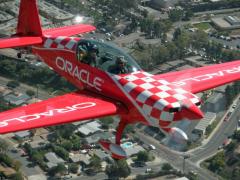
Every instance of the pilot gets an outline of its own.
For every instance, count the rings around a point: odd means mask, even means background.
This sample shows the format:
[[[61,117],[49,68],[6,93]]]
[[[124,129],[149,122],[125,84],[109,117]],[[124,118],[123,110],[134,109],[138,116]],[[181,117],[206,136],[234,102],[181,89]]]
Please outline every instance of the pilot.
[[[124,60],[124,56],[118,56],[116,60],[115,64],[109,67],[108,71],[113,74],[127,74],[129,72],[127,67],[127,63],[125,59]]]
[[[82,60],[82,63],[84,63],[92,66],[95,67],[97,66],[97,56],[99,52],[98,47],[95,45],[90,45],[87,50],[86,55]]]

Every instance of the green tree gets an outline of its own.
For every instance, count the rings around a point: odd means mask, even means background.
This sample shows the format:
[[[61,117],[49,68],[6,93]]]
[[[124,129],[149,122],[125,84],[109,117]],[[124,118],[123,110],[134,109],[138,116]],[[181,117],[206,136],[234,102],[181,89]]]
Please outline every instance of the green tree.
[[[238,167],[234,168],[234,170],[232,172],[232,180],[239,180],[240,178],[240,167]]]
[[[57,166],[53,167],[50,169],[49,168],[49,172],[48,172],[50,176],[54,176],[58,174],[62,175],[66,173],[67,171],[66,166],[65,168],[64,164],[60,163],[62,164],[58,164]]]
[[[69,155],[68,151],[67,151],[63,148],[59,146],[54,146],[53,149],[56,154],[65,160],[68,160],[69,159]]]
[[[94,172],[98,172],[101,168],[101,159],[95,155],[93,155],[90,160],[90,166],[96,171]]]
[[[33,162],[34,163],[38,164],[42,166],[43,166],[44,162],[44,158],[42,154],[37,151],[33,151],[32,156],[31,154],[31,159]]]
[[[7,86],[11,88],[15,88],[19,86],[20,85],[19,82],[15,81],[9,81],[7,84]]]
[[[19,171],[19,170],[21,166],[21,162],[17,160],[15,160],[13,164],[15,170],[18,171]]]
[[[169,17],[172,22],[174,22],[178,21],[182,19],[183,15],[184,12],[182,10],[174,9],[169,12]]]
[[[22,176],[21,172],[19,172],[15,173],[15,174],[11,176],[11,180],[24,180],[23,175]]]
[[[0,153],[3,154],[4,154],[8,151],[9,145],[5,140],[1,139],[0,140]]]
[[[32,97],[33,96],[35,95],[35,92],[32,90],[26,90],[26,94]]]
[[[78,172],[78,168],[79,168],[77,164],[75,163],[73,163],[69,165],[69,171],[72,173],[76,174]]]
[[[224,152],[220,152],[218,153],[209,161],[210,163],[209,167],[208,167],[210,170],[214,172],[218,172],[222,170],[225,165],[225,159]]]
[[[116,161],[116,162],[112,164],[107,166],[105,173],[107,174],[109,178],[113,178],[114,177],[116,178],[123,177],[125,178],[131,174],[131,170],[126,161],[127,160],[120,160]]]
[[[164,163],[162,167],[162,170],[165,171],[169,171],[173,169],[173,167],[168,163]]]
[[[137,161],[146,162],[149,160],[149,152],[145,151],[140,151],[137,155]]]
[[[62,147],[68,151],[72,150],[73,146],[72,142],[68,140],[65,140],[61,145]]]

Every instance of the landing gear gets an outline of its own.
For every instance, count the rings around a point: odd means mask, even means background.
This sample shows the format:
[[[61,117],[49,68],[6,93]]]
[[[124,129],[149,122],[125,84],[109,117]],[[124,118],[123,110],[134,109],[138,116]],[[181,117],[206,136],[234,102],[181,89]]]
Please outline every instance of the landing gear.
[[[110,152],[110,153],[114,159],[121,160],[119,159],[124,159],[128,156],[127,155],[123,148],[120,146],[121,142],[122,134],[124,130],[128,123],[128,120],[125,118],[123,117],[122,116],[118,126],[115,141],[115,143],[112,143],[108,141],[102,140],[99,141],[99,142],[101,146],[106,152]]]

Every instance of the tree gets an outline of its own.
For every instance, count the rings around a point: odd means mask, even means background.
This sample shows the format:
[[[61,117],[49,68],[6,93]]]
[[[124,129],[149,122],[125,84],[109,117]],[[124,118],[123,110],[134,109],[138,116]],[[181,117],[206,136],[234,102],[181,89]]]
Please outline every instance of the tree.
[[[15,81],[9,81],[7,84],[7,86],[11,88],[15,88],[19,86],[20,85],[19,82]]]
[[[0,152],[1,154],[5,154],[7,151],[9,147],[8,143],[6,141],[2,139],[0,139]]]
[[[53,149],[56,154],[65,160],[68,160],[69,159],[69,155],[68,151],[67,151],[63,148],[59,146],[54,146]]]
[[[11,176],[11,180],[24,180],[23,176],[22,176],[21,172],[19,172],[15,173],[15,174]]]
[[[95,155],[93,155],[90,160],[90,166],[96,171],[94,172],[98,172],[101,168],[101,159]]]
[[[146,162],[149,160],[149,153],[146,151],[140,151],[137,155],[137,161]]]
[[[64,164],[61,163],[56,166],[51,168],[48,173],[49,173],[50,176],[54,176],[58,174],[62,175],[66,173],[67,171],[66,166],[65,168]]]
[[[234,170],[232,172],[232,180],[239,180],[240,178],[240,168],[238,167],[234,168]]]
[[[75,163],[73,163],[69,165],[69,170],[71,173],[75,173],[75,175],[78,171],[78,167],[79,168],[77,164]]]
[[[32,90],[27,90],[26,93],[27,95],[31,96],[31,97],[35,95],[35,92]]]
[[[210,163],[210,164],[208,168],[212,171],[214,172],[218,172],[222,170],[222,169],[225,165],[225,163],[224,152],[221,152],[217,153],[210,161],[209,159]]]
[[[164,163],[162,167],[162,170],[165,171],[169,171],[174,168],[168,163]]]
[[[61,143],[62,147],[68,151],[72,150],[73,146],[72,142],[68,140],[65,140],[62,144]]]
[[[18,171],[19,171],[19,170],[21,166],[21,162],[17,160],[15,160],[13,165],[15,170]]]
[[[123,177],[125,178],[131,174],[131,170],[126,161],[127,160],[119,160],[114,163],[110,165],[108,165],[105,172],[108,176],[109,177],[111,177],[111,180],[114,176],[116,178]]]
[[[169,19],[173,22],[175,22],[181,20],[183,16],[183,11],[178,9],[174,9],[170,11],[169,14]]]

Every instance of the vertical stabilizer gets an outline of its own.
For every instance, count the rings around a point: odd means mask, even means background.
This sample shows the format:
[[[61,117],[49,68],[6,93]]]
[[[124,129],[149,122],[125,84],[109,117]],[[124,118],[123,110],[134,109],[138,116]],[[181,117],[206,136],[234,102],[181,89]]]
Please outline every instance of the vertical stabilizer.
[[[21,0],[20,3],[19,15],[18,20],[17,31],[16,35],[21,36],[42,36],[42,30],[39,15],[36,0]]]

